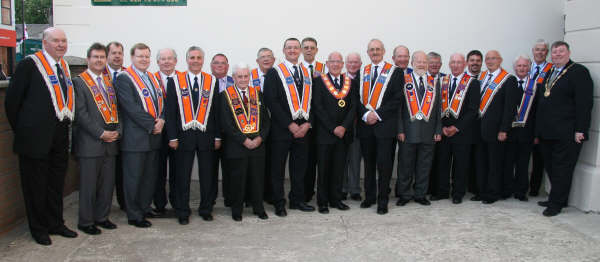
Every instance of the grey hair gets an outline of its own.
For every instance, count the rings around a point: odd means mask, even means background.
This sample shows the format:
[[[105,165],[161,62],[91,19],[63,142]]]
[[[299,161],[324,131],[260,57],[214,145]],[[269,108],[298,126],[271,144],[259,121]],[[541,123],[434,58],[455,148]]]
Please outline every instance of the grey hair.
[[[524,54],[520,54],[522,55],[519,55],[514,59],[513,64],[513,68],[516,67],[516,63],[521,59],[523,59],[527,60],[530,65],[532,61],[531,60],[529,56]]]
[[[536,45],[543,44],[546,48],[548,51],[549,47],[549,43],[543,39],[537,39],[533,45],[532,48],[535,48]]]
[[[176,51],[172,48],[164,48],[159,50],[156,57],[157,61],[159,61],[161,57],[161,52],[167,50],[172,52],[173,54],[175,59],[177,60],[177,55]]]
[[[427,54],[423,51],[419,50],[415,52],[414,52],[411,57],[411,60],[412,62],[417,54],[422,54],[426,55]]]
[[[42,40],[47,40],[48,36],[49,38],[50,33],[57,30],[61,30],[61,31],[63,30],[56,27],[50,27],[43,30],[42,35]]]
[[[260,54],[261,52],[270,51],[272,53],[274,52],[270,49],[266,47],[263,47],[259,49],[257,53],[257,58],[260,58]]]
[[[190,58],[189,57],[189,53],[193,51],[199,51],[201,52],[203,57],[205,56],[205,53],[203,49],[197,46],[191,46],[191,48],[190,46],[186,52],[186,59]]]
[[[428,59],[435,58],[439,58],[441,61],[441,55],[439,53],[432,51],[427,54]]]
[[[232,71],[232,75],[235,75],[239,70],[243,69],[247,69],[249,70],[250,68],[248,64],[243,62],[241,62],[234,65]]]
[[[348,61],[350,56],[357,56],[361,62],[362,64],[362,60],[360,54],[359,54],[356,52],[350,52],[352,53],[348,53],[346,57],[346,61]]]
[[[409,48],[403,45],[400,45],[396,46],[393,50],[393,55],[394,57],[398,48],[405,48],[409,53],[410,55],[410,51]]]

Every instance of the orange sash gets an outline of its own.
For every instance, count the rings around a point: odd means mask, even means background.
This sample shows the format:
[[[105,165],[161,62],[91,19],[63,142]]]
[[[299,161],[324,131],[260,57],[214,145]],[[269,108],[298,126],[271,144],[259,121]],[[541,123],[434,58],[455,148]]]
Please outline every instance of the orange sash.
[[[75,101],[74,100],[74,90],[70,75],[70,70],[65,60],[61,58],[59,62],[65,74],[65,81],[67,85],[67,94],[63,93],[59,80],[52,67],[48,62],[42,51],[39,51],[34,54],[29,56],[35,63],[45,82],[50,94],[57,118],[62,122],[65,118],[72,121],[74,118]]]
[[[166,94],[166,89],[168,88],[164,85],[160,72],[155,72],[154,74],[156,78],[163,93],[164,94]]]
[[[232,84],[226,88],[226,96],[228,100],[233,116],[236,120],[236,123],[240,131],[245,134],[249,134],[256,133],[260,131],[259,124],[260,126],[260,109],[259,105],[260,103],[258,95],[259,90],[253,86],[249,86],[247,89],[248,93],[249,105],[249,111],[247,111],[243,105],[242,99],[236,88]]]
[[[469,85],[473,78],[465,72],[462,77],[455,90],[454,94],[449,94],[449,88],[452,76],[451,74],[446,75],[442,80],[441,91],[442,95],[441,100],[442,111],[441,109],[442,116],[450,117],[448,116],[451,115],[458,119],[462,108],[465,96],[468,90]]]
[[[346,97],[349,92],[351,85],[351,81],[349,76],[345,75],[344,78],[344,82],[342,88],[338,91],[333,84],[327,75],[328,74],[323,74],[319,77],[321,77],[326,87],[332,96],[333,95],[337,100],[343,99]]]
[[[260,76],[258,70],[260,69],[256,68],[251,71],[251,82],[253,87],[257,88],[258,91],[261,91],[261,83]]]
[[[378,109],[381,104],[384,95],[390,78],[390,74],[392,74],[396,67],[389,63],[385,62],[380,74],[378,75],[377,79],[371,79],[371,64],[364,67],[361,76],[362,89],[361,102],[365,107],[371,111]],[[375,85],[371,91],[371,81],[376,81]]]
[[[149,113],[155,119],[160,117],[163,110],[163,94],[156,79],[155,80],[154,75],[148,72],[145,73],[150,80],[152,86],[148,87],[134,69],[131,65],[123,71],[129,77],[137,88],[136,89],[141,100],[145,111]],[[158,109],[153,102],[149,89],[153,87],[157,97]]]
[[[119,123],[117,109],[117,104],[115,91],[109,78],[108,74],[102,74],[102,79],[106,92],[108,96],[108,102],[104,97],[99,87],[87,70],[80,74],[80,77],[83,79],[87,86],[94,99],[94,101],[106,124],[114,124]]]
[[[324,64],[317,61],[315,62],[315,66],[314,70],[315,72],[319,72],[320,74],[324,74],[325,72],[325,68]]]
[[[537,92],[537,85],[543,83],[548,73],[552,67],[552,63],[547,63],[546,65],[534,80],[529,78],[532,76],[528,76],[528,80],[526,83],[527,85],[523,93],[520,105],[519,105],[516,117],[516,120],[512,124],[513,127],[525,127],[531,108],[531,106]]]
[[[109,69],[107,68],[110,66],[106,65],[103,71],[103,74],[108,75],[109,79],[111,82],[112,83],[114,82],[113,75],[111,74]],[[126,68],[125,67],[121,67],[121,69],[123,72]]]
[[[411,73],[403,75],[405,76],[405,87],[404,85],[406,103],[409,110],[410,118],[411,121],[418,120],[425,120],[426,122],[429,120],[435,99],[436,95],[435,90],[434,76],[427,76],[427,86],[424,98],[422,101],[418,101],[418,97],[416,89],[417,84]]]
[[[191,93],[195,91],[190,89],[193,87],[187,71],[185,72],[177,72],[177,83],[179,87],[175,89],[178,99],[182,128],[185,131],[191,129],[203,131],[206,131],[212,103],[213,101],[214,87],[217,79],[211,75],[201,71],[201,79],[199,79],[200,92],[199,97],[200,100],[196,108],[193,108],[193,103]]]
[[[287,68],[284,63],[281,63],[275,67],[283,84],[287,99],[290,112],[293,120],[302,119],[309,120],[310,105],[312,94],[311,85],[312,87],[311,79],[308,71],[301,63],[297,64],[301,67],[304,78],[303,96],[301,102],[298,95],[295,82],[292,76]]]
[[[484,115],[487,109],[493,100],[494,97],[502,86],[503,82],[507,79],[507,76],[509,76],[508,72],[501,68],[500,73],[490,83],[483,92],[480,103],[479,109],[479,113],[480,117]],[[489,72],[485,71],[480,75],[479,80],[483,81]],[[486,85],[482,82],[481,85]]]

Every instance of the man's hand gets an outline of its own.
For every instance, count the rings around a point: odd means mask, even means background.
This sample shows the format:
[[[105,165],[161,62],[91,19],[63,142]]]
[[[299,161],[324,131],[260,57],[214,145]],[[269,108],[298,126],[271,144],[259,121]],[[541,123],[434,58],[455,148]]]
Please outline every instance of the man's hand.
[[[499,132],[498,135],[498,137],[497,137],[500,142],[504,142],[507,138],[507,133],[505,132]]]
[[[435,134],[433,138],[435,142],[437,142],[441,141],[442,138],[440,134]]]
[[[170,145],[168,146],[174,150],[177,150],[178,146],[178,141],[176,140],[172,140],[174,141],[169,141],[168,145]]]
[[[539,138],[535,137],[537,138],[534,138],[534,142],[533,143],[537,145],[537,143],[538,145],[540,141]]]
[[[288,124],[288,129],[292,134],[296,134],[298,131],[300,127],[294,122],[292,122],[289,126]]]
[[[337,126],[333,131],[334,135],[341,139],[343,138],[346,130],[345,127],[341,126]]]
[[[404,142],[405,140],[405,134],[403,133],[399,133],[397,136],[397,138],[400,142]]]
[[[367,125],[374,125],[378,120],[377,115],[372,111],[367,114]]]
[[[577,143],[581,143],[583,142],[585,138],[583,133],[579,132],[576,132],[575,135],[575,142]]]
[[[164,119],[163,119],[157,118],[159,119],[155,119],[155,123],[154,128],[152,134],[159,134],[161,133],[165,123]]]
[[[215,140],[215,150],[219,150],[220,149],[222,144],[221,140]]]
[[[309,122],[307,122],[298,127],[298,132],[294,133],[294,138],[303,138],[306,134],[310,128],[311,126]]]
[[[446,131],[444,132],[447,137],[451,137],[455,135],[459,130],[454,126],[452,125],[453,126],[446,127]]]
[[[117,131],[107,131],[105,130],[100,137],[103,141],[108,143],[116,141],[118,139],[119,135]]]
[[[255,137],[252,141],[254,144],[256,149],[257,148],[262,144],[262,137],[259,136]]]
[[[255,144],[252,139],[246,138],[243,143],[244,146],[250,150],[254,149],[255,148]]]

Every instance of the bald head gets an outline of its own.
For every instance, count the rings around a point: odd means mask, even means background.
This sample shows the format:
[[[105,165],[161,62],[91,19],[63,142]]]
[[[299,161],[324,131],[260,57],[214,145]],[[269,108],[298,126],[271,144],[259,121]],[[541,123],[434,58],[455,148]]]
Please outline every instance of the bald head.
[[[393,54],[392,59],[394,62],[394,64],[402,69],[406,69],[408,66],[410,55],[409,49],[405,46],[404,45],[400,45],[396,47],[395,47],[393,51]]]
[[[493,72],[497,70],[501,65],[503,60],[500,54],[497,50],[491,50],[486,53],[485,58],[485,62],[487,69],[491,72]]]
[[[362,65],[362,63],[361,58],[359,54],[355,52],[351,52],[353,53],[349,53],[346,57],[345,66],[346,64],[346,71],[354,75],[356,75],[360,69]]]
[[[326,64],[329,70],[329,73],[335,77],[339,76],[343,67],[344,64],[343,57],[339,52],[335,51],[329,54]]]
[[[460,53],[455,53],[450,56],[449,65],[451,72],[453,76],[458,76],[463,73],[466,65],[466,63],[464,55]]]
[[[428,66],[426,53],[422,51],[417,51],[413,53],[412,57],[412,61],[411,66],[412,64],[415,73],[421,76],[425,74],[427,71]]]
[[[43,31],[42,38],[43,49],[56,61],[60,60],[65,54],[68,46],[65,32],[61,28],[51,27]]]

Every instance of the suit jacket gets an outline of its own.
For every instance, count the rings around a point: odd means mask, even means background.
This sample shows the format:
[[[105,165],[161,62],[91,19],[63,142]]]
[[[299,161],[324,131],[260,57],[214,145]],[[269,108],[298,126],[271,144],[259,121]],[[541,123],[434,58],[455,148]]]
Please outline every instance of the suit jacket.
[[[511,128],[514,117],[519,104],[517,91],[518,87],[516,76],[509,75],[502,85],[500,87],[493,99],[490,103],[485,113],[481,118],[481,138],[486,142],[494,142],[498,141],[498,132],[508,132]]]
[[[25,155],[32,157],[41,157],[46,156],[49,152],[51,147],[56,125],[59,121],[56,115],[52,101],[46,84],[33,59],[26,57],[18,64],[14,74],[10,80],[9,87],[6,91],[5,106],[6,114],[10,125],[13,130],[14,136],[13,150],[16,154]]]
[[[398,115],[400,118],[398,122],[398,133],[405,133],[405,143],[417,143],[434,144],[435,142],[433,137],[435,134],[442,135],[441,110],[441,97],[440,86],[434,86],[435,98],[432,107],[430,117],[428,121],[415,119],[414,121],[410,121],[410,112],[405,100],[405,105],[398,108]],[[402,91],[406,97],[406,94],[403,87]]]
[[[271,114],[271,127],[270,131],[271,139],[276,140],[292,140],[293,136],[287,127],[293,122],[300,125],[308,121],[303,119],[292,120],[292,116],[288,104],[284,87],[277,71],[275,68],[271,68],[265,76],[264,93],[264,101]],[[310,109],[308,122],[313,122],[314,118],[313,109]]]
[[[383,95],[382,102],[376,112],[382,120],[372,125],[367,125],[365,121],[361,120],[364,114],[369,111],[359,100],[357,110],[358,111],[357,130],[359,138],[367,138],[371,136],[374,136],[378,138],[394,138],[397,136],[398,116],[398,107],[404,106],[404,99],[402,91],[404,84],[404,74],[402,70],[397,67],[390,76],[391,78],[388,83],[388,87]],[[362,87],[362,83],[359,83],[361,87],[358,91],[360,98]],[[357,77],[358,81],[360,82],[360,77]]]
[[[161,149],[162,134],[152,134],[155,124],[155,120],[149,113],[144,110],[143,103],[138,94],[137,88],[129,77],[125,72],[118,74],[115,85],[119,107],[120,119],[123,135],[120,142],[121,150],[133,152],[144,152]],[[160,118],[164,119],[163,111],[157,112]],[[159,87],[156,87],[155,92],[161,92]],[[163,131],[164,134],[164,126]]]
[[[591,111],[593,104],[593,83],[589,72],[587,68],[580,64],[569,61],[565,67],[572,65],[561,78],[558,79],[552,89],[549,97],[544,97],[545,88],[538,88],[538,105],[536,119],[536,136],[543,139],[573,140],[575,131],[584,133],[585,139],[589,138],[588,134],[591,118]],[[547,77],[543,85],[551,78]]]
[[[508,141],[516,143],[533,143],[535,136],[535,127],[537,107],[537,103],[539,99],[539,94],[536,94],[530,106],[530,111],[524,127],[513,127],[509,130],[508,135]],[[518,107],[524,94],[523,89],[519,88],[517,83],[515,95],[518,102],[517,107],[514,111],[514,116],[513,121],[516,120],[518,112]],[[544,88],[542,84],[537,84],[536,92]],[[526,86],[527,82],[522,85]]]
[[[78,77],[73,79],[76,97],[76,111],[75,120],[73,126],[73,150],[78,157],[101,157],[106,155],[113,156],[117,155],[119,151],[119,145],[118,141],[107,143],[99,138],[105,130],[114,131],[119,131],[120,136],[122,132],[120,124],[106,124],[101,114],[98,109],[94,99],[83,79]]]
[[[215,137],[220,137],[220,124],[217,118],[219,114],[220,95],[219,90],[219,83],[218,79],[215,83],[210,112],[207,121],[207,128],[205,132],[199,130],[189,129],[185,131],[183,130],[181,120],[179,106],[179,100],[175,88],[178,88],[172,84],[167,86],[166,116],[167,120],[165,128],[169,140],[177,139],[179,142],[178,150],[192,151],[193,150],[198,149],[202,151],[209,150],[214,150]]]
[[[356,108],[358,103],[360,103],[358,95],[359,82],[352,80],[349,92],[344,99],[345,103],[345,107],[339,107],[338,100],[329,91],[325,85],[321,77],[314,78],[312,108],[314,112],[314,116],[317,123],[315,130],[317,144],[333,144],[340,139],[332,133],[337,126],[343,126],[346,130],[343,139],[344,143],[348,144],[352,143],[353,137],[353,127],[356,116]],[[340,77],[340,86],[343,86],[346,76],[342,74]],[[326,74],[333,85],[333,81],[329,73]]]
[[[472,78],[465,95],[463,104],[458,119],[451,115],[441,117],[442,127],[454,126],[460,131],[451,137],[445,137],[445,139],[451,143],[458,144],[472,144],[479,141],[478,135],[480,127],[477,120],[480,98],[479,92],[480,88],[480,83],[476,78]]]
[[[265,156],[265,147],[270,128],[270,121],[267,109],[263,102],[263,95],[260,91],[258,94],[258,104],[260,108],[259,123],[259,132],[254,134],[245,134],[240,131],[237,125],[237,121],[234,116],[228,101],[227,94],[223,93],[220,96],[219,101],[220,115],[219,113],[220,124],[224,138],[224,146],[223,153],[226,158],[233,158],[256,157]],[[262,142],[260,146],[252,150],[250,150],[243,145],[246,138],[253,139],[258,136],[262,137]]]

